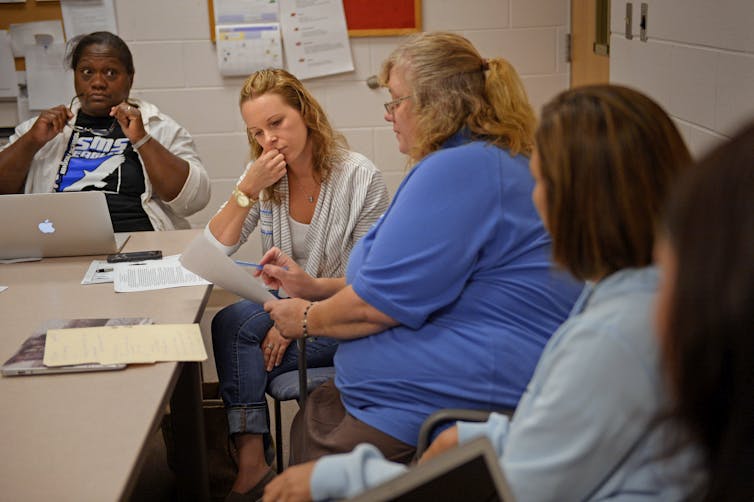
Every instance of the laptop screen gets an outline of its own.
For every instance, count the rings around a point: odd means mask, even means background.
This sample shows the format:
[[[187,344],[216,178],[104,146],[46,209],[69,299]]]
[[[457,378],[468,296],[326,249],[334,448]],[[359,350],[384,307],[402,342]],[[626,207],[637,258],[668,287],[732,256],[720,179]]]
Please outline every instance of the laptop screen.
[[[104,193],[96,191],[86,192],[23,194],[0,195],[0,232],[4,236],[0,245],[0,259],[12,259],[37,258],[64,256],[80,256],[115,253],[118,249]]]

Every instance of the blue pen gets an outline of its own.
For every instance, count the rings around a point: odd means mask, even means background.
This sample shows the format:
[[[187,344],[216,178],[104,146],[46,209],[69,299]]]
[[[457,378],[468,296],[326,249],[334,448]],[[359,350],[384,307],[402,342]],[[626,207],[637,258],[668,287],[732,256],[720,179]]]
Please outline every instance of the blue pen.
[[[264,266],[256,263],[239,260],[234,260],[236,264],[243,266],[256,268],[258,270],[262,270]]]
[[[258,270],[263,270],[264,266],[256,263],[244,261],[242,260],[234,260],[236,264],[243,266],[256,268]],[[285,270],[288,270],[288,267],[281,267]]]

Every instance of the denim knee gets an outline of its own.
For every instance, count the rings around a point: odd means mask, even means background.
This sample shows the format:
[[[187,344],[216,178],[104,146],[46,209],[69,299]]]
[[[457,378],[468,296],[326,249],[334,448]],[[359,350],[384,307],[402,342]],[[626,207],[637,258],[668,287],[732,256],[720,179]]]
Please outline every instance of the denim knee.
[[[264,310],[263,306],[247,300],[243,300],[224,308],[217,313],[212,320],[211,327],[213,345],[216,355],[219,348],[229,349],[239,336],[243,327],[243,336],[253,343],[260,343],[272,325],[272,321]]]

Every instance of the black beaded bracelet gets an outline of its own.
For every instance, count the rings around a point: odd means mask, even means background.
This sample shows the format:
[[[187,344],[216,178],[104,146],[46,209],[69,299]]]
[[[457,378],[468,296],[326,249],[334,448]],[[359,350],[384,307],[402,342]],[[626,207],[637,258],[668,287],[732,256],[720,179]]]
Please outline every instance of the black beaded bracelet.
[[[305,339],[309,337],[310,336],[308,332],[308,314],[310,310],[316,302],[310,302],[306,307],[303,314],[302,326],[303,330],[303,338]]]

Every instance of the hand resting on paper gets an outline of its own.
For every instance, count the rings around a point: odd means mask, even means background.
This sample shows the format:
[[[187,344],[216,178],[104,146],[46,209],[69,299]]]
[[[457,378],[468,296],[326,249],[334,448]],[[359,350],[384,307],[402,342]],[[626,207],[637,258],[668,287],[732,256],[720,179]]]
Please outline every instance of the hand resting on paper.
[[[261,278],[270,289],[283,289],[290,297],[301,298],[314,298],[317,288],[316,279],[307,274],[293,259],[288,256],[277,247],[271,247],[264,255],[259,262],[263,269],[254,273],[254,275]]]
[[[262,278],[266,285],[272,289],[283,289],[289,297],[302,298],[313,301],[329,298],[345,287],[345,277],[329,278],[324,277],[316,278],[306,273],[297,263],[278,248],[273,247],[264,254],[259,263],[264,267],[261,271],[255,272],[255,276]]]

